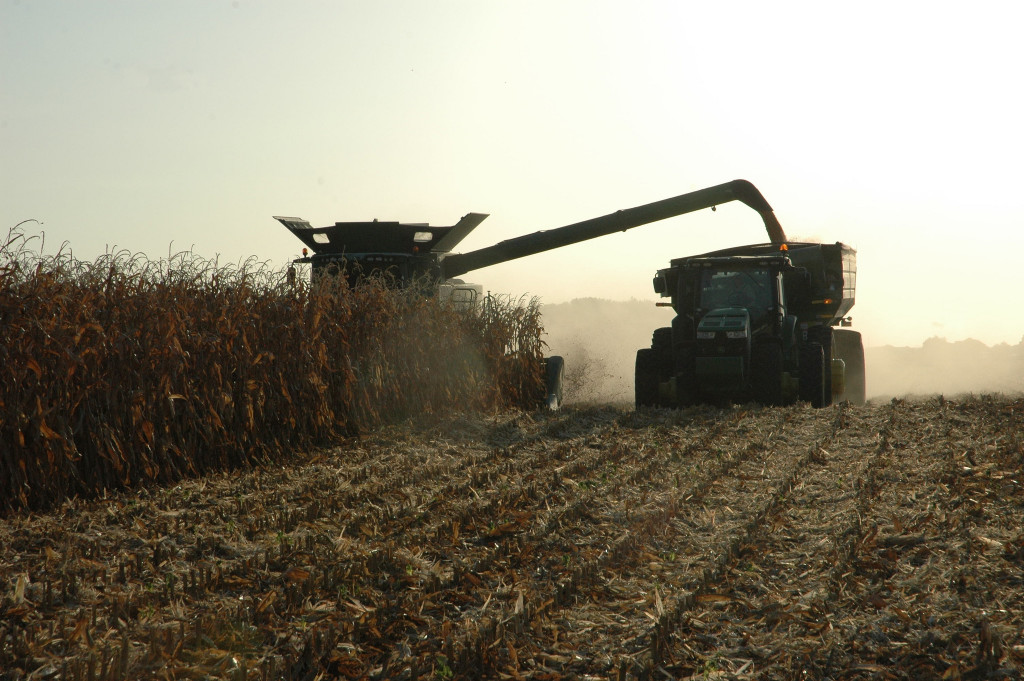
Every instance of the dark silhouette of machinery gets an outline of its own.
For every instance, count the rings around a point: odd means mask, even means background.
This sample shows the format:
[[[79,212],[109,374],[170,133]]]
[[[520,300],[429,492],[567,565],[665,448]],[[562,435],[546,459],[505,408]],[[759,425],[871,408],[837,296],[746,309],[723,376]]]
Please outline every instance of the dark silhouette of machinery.
[[[488,216],[470,212],[453,226],[431,226],[425,223],[371,222],[341,222],[317,228],[300,218],[275,217],[310,249],[296,263],[310,263],[314,282],[329,272],[343,276],[353,285],[365,276],[385,274],[399,287],[417,286],[470,304],[482,290],[457,278],[467,272],[737,200],[760,213],[772,244],[743,247],[674,261],[654,279],[656,291],[671,298],[677,317],[672,326],[656,331],[653,346],[637,353],[637,405],[682,405],[698,399],[729,395],[741,398],[749,395],[771,404],[783,403],[792,397],[791,383],[799,381],[801,395],[818,405],[832,401],[828,385],[844,385],[842,367],[831,362],[836,337],[849,342],[852,336],[830,333],[853,303],[854,251],[842,245],[791,244],[789,252],[778,250],[787,240],[771,206],[750,182],[737,180],[558,228],[531,233],[463,254],[450,252]],[[708,297],[726,283],[728,271],[758,282],[750,291],[769,296],[762,308],[730,303],[714,307],[703,298],[704,282],[694,274],[716,268],[720,275],[706,282]],[[743,344],[736,335],[708,337],[714,319],[730,326],[739,319],[748,334]],[[814,345],[823,358],[818,369],[812,370]],[[816,375],[820,378],[823,396],[812,395]],[[547,367],[556,366],[560,395],[561,357]],[[816,302],[829,292],[829,303]]]
[[[636,352],[635,393],[637,406],[683,406],[697,402],[751,400],[771,405],[787,404],[800,399],[820,408],[840,399],[863,405],[865,398],[865,374],[863,344],[859,333],[847,328],[855,294],[856,252],[845,244],[798,243],[774,240],[770,243],[737,247],[674,260],[654,277],[654,291],[669,299],[676,314],[671,326],[654,330],[651,347]]]

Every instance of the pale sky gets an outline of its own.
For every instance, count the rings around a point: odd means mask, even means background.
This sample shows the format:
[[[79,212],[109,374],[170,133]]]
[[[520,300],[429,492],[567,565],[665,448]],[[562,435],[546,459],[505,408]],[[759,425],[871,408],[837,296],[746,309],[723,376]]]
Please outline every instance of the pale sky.
[[[185,249],[230,264],[251,256],[283,267],[302,247],[272,216],[296,215],[316,224],[375,219],[450,225],[470,211],[492,215],[456,249],[462,252],[743,177],[759,187],[791,238],[851,243],[859,251],[858,297],[851,314],[867,345],[918,345],[929,337],[1016,344],[1024,337],[1022,254],[1024,250],[1024,96],[1022,90],[1024,5],[1014,2],[785,2],[413,1],[0,0],[0,229],[28,219],[42,220],[48,253],[66,241],[76,257],[91,260],[113,246],[157,258]],[[582,297],[656,299],[650,279],[673,258],[767,239],[758,215],[738,203],[465,274],[492,292],[534,295],[551,304]]]

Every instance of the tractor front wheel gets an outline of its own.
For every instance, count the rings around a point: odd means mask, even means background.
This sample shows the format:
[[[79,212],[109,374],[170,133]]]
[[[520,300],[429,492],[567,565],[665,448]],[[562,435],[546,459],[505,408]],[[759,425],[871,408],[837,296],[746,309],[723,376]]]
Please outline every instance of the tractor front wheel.
[[[820,343],[808,343],[801,349],[799,364],[799,395],[801,400],[808,401],[815,408],[820,408],[830,403],[826,399],[825,360],[825,353]]]
[[[763,343],[754,345],[751,350],[751,369],[752,396],[754,400],[766,406],[779,406],[783,404],[783,354],[781,346],[776,343]]]

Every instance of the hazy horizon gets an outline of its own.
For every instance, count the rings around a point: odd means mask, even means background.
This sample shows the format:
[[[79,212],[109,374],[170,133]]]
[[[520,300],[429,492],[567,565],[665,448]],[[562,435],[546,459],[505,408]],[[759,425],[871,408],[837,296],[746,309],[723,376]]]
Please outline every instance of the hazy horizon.
[[[647,0],[484,3],[456,0],[437,3],[216,0],[145,3],[0,0],[0,230],[31,219],[22,229],[45,234],[49,253],[66,241],[77,258],[89,260],[115,247],[157,258],[185,249],[226,264],[253,257],[283,267],[303,246],[271,217],[292,214],[316,224],[373,219],[451,225],[469,211],[491,214],[460,246],[462,252],[740,178],[757,185],[792,240],[842,241],[858,249],[858,287],[853,319],[869,346],[919,346],[931,337],[1016,344],[1024,334],[1021,316],[1007,312],[1007,296],[1023,288],[1024,211],[1016,197],[1024,180],[1024,102],[1014,87],[1024,48],[1016,33],[1024,8],[1002,2],[957,6],[870,2],[847,6],[803,2],[699,4]],[[767,239],[759,215],[735,203],[469,273],[466,278],[493,292],[536,296],[551,304],[587,297],[655,300],[650,278],[672,258]]]
[[[544,310],[571,308],[576,306],[603,305],[621,305],[636,306],[640,308],[649,306],[654,311],[650,317],[644,320],[649,322],[660,321],[649,329],[648,333],[652,332],[659,325],[665,325],[669,324],[674,313],[670,308],[656,307],[657,303],[665,300],[655,299],[648,300],[634,298],[627,300],[608,299],[593,297],[583,297],[554,303],[546,303],[538,300],[543,315]],[[967,345],[976,343],[988,348],[995,348],[1003,346],[1024,346],[1024,334],[1015,342],[1001,341],[994,343],[988,343],[976,338],[950,339],[940,333],[924,338],[921,342],[910,344],[886,343],[875,342],[871,339],[865,338],[865,348],[903,348],[918,349],[930,343],[938,342]],[[610,321],[614,322],[615,318],[611,316]]]
[[[633,400],[633,375],[636,350],[650,346],[653,329],[671,324],[673,311],[640,301],[615,301],[590,298],[563,303],[540,305],[548,354],[562,355],[564,359],[570,401],[629,402]],[[966,393],[1024,393],[1024,338],[1016,344],[987,345],[976,339],[951,341],[934,336],[915,346],[876,345],[865,339],[867,398],[872,399],[943,394],[948,397]]]

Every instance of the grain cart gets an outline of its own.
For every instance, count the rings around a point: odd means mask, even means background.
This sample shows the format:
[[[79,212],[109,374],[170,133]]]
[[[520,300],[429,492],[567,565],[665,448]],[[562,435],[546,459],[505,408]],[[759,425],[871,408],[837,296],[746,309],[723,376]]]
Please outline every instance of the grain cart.
[[[651,347],[637,351],[635,370],[636,406],[683,406],[697,402],[751,400],[770,405],[790,404],[800,398],[819,408],[840,399],[863,405],[865,398],[865,372],[863,346],[860,334],[847,328],[854,301],[857,253],[848,245],[787,242],[782,234],[771,243],[737,247],[674,260],[654,276],[654,291],[669,299],[676,314],[671,326],[655,330]]]

